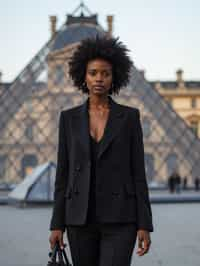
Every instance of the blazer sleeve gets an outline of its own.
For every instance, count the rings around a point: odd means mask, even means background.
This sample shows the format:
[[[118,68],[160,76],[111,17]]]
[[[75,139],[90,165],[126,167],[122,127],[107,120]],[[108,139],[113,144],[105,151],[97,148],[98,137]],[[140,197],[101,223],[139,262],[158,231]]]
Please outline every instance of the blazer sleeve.
[[[152,218],[152,212],[150,203],[149,194],[146,177],[144,157],[144,153],[143,134],[140,119],[140,114],[139,109],[136,108],[136,111],[134,111],[135,119],[134,118],[135,123],[133,123],[134,128],[133,130],[132,155],[133,155],[132,162],[134,177],[135,184],[136,188],[137,210],[137,226],[138,230],[140,229],[144,229],[150,232],[154,231],[153,227]]]
[[[67,145],[65,127],[63,115],[63,111],[61,111],[59,121],[58,143],[57,156],[57,162],[56,173],[54,191],[54,200],[53,211],[51,220],[50,225],[50,230],[60,230],[65,231],[65,193],[67,184],[68,170],[68,164]]]

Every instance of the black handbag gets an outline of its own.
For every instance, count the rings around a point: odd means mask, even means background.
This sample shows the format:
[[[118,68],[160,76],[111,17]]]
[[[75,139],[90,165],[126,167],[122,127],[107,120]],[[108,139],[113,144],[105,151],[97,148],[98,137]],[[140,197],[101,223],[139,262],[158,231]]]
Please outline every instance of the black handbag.
[[[69,262],[67,257],[66,252],[64,248],[62,249],[61,249],[58,241],[57,241],[52,251],[52,252],[49,253],[49,256],[50,260],[48,262],[47,266],[72,266]]]

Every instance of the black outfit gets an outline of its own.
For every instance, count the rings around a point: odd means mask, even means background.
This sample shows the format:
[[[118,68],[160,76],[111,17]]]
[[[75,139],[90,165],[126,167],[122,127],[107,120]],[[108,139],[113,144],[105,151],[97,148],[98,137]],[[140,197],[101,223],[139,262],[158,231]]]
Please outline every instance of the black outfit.
[[[91,159],[91,174],[90,187],[88,209],[87,218],[86,223],[94,223],[98,222],[98,218],[96,216],[96,165],[98,150],[101,140],[98,143],[90,134],[90,141]]]
[[[94,141],[90,147],[91,142],[89,129],[88,108],[89,98],[81,105],[61,112],[59,124],[59,137],[54,198],[54,205],[52,217],[50,225],[50,230],[59,229],[65,231],[66,227],[74,266],[94,266],[98,265],[103,266],[130,266],[130,257],[134,247],[136,235],[138,229],[143,229],[153,232],[152,215],[146,178],[144,160],[144,151],[139,109],[118,104],[108,95],[110,107],[109,117],[100,144],[94,145]]]
[[[96,208],[96,167],[98,150],[101,143],[101,139],[98,143],[90,134],[91,163],[91,175],[89,197],[88,210],[87,215],[86,224],[82,226],[67,226],[67,236],[70,244],[70,248],[73,262],[74,266],[122,266],[130,266],[137,235],[136,224],[134,223],[125,223],[119,224],[113,223],[109,224],[103,223],[98,219]]]
[[[67,225],[67,236],[69,243],[73,264],[73,266],[131,266],[131,260],[136,241],[137,233],[137,228],[134,223],[120,224],[115,223],[111,224],[99,224],[95,224],[85,225],[76,226],[78,225]]]

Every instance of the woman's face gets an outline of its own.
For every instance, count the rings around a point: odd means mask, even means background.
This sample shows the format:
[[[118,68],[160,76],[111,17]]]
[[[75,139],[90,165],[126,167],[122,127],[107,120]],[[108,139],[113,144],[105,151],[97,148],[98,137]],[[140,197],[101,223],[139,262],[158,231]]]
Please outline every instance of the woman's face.
[[[108,94],[110,87],[111,89],[112,79],[112,65],[107,61],[103,59],[98,59],[98,58],[88,62],[86,69],[86,76],[85,80],[89,91],[89,94],[100,95]]]

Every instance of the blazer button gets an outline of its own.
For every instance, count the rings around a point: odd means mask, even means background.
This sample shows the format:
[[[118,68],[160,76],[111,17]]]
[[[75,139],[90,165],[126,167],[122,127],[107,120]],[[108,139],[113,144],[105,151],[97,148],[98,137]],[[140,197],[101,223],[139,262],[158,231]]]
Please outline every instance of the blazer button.
[[[78,172],[80,169],[80,165],[76,165],[76,168],[75,168]]]
[[[67,198],[70,199],[72,198],[72,194],[71,190],[70,190],[67,195]]]
[[[75,183],[73,190],[73,191],[75,194],[79,194],[79,190],[77,185]]]

